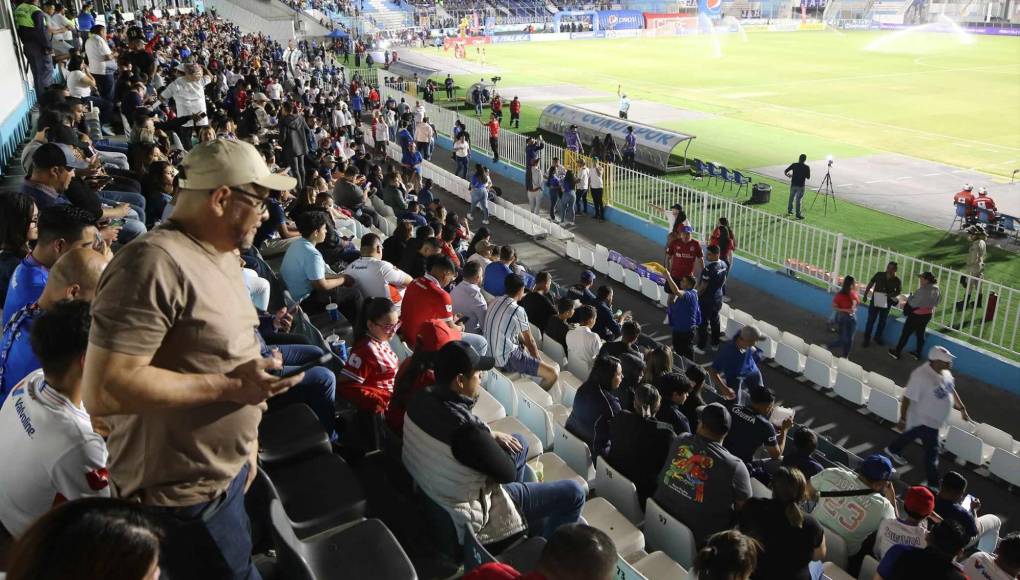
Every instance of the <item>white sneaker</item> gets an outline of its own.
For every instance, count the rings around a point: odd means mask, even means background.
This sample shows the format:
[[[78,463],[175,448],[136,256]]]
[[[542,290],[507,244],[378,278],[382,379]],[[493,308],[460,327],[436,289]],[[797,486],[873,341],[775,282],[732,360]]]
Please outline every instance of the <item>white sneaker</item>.
[[[490,223],[488,219],[483,219],[482,222],[482,224],[487,225]]]
[[[895,462],[900,465],[906,465],[910,462],[904,457],[891,451],[887,446],[881,452],[889,457]]]
[[[472,213],[470,213],[467,215],[467,219],[470,221],[473,221],[474,218]]]

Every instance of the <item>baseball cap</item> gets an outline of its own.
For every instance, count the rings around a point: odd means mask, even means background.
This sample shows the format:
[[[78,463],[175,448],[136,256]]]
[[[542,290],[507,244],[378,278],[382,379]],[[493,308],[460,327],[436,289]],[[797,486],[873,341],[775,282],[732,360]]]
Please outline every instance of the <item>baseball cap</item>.
[[[720,403],[712,403],[702,407],[699,413],[699,422],[704,425],[714,433],[720,434],[727,434],[731,425],[731,417],[729,411]]]
[[[763,339],[762,333],[760,331],[755,325],[747,325],[741,329],[739,334],[741,339],[747,340],[751,340],[757,342]]]
[[[261,92],[258,92],[252,97],[253,101],[257,101],[266,102],[270,100],[267,95]]]
[[[770,404],[775,402],[775,395],[770,389],[763,387],[754,388],[750,393],[750,398],[753,403],[761,403]]]
[[[878,452],[867,457],[860,465],[858,469],[859,473],[868,479],[874,481],[889,481],[894,473],[894,469],[891,460]]]
[[[90,166],[84,161],[75,156],[71,147],[65,144],[49,142],[42,145],[32,154],[32,167],[42,169],[49,169],[55,167],[65,167],[73,169],[86,169]]]
[[[416,350],[422,350],[426,352],[434,352],[438,351],[450,341],[461,341],[461,332],[455,328],[451,328],[448,324],[440,320],[429,320],[420,326],[416,339]]]
[[[927,358],[931,361],[940,361],[948,363],[952,363],[956,357],[949,350],[942,346],[934,346],[930,351]]]
[[[694,231],[692,227],[688,225],[686,225],[681,228],[681,232],[686,233],[693,233],[693,231]]]
[[[580,278],[583,282],[590,282],[595,281],[596,277],[595,273],[590,270],[586,270],[581,273]]]
[[[670,209],[675,210],[681,211],[683,210],[683,206],[681,204],[677,203],[675,204],[673,204]]]
[[[906,510],[915,515],[926,517],[930,515],[934,510],[935,498],[933,494],[927,487],[921,486],[913,486],[908,488],[904,497],[904,506]]]
[[[202,144],[196,145],[183,160],[181,187],[185,189],[202,190],[210,190],[225,186],[231,187],[251,183],[273,190],[289,190],[296,187],[297,181],[294,177],[272,173],[256,148],[248,142],[219,138]]]
[[[495,358],[486,356],[479,356],[475,350],[467,343],[460,340],[452,340],[444,345],[438,352],[436,360],[441,362],[437,367],[435,371],[437,382],[442,383],[449,381],[458,375],[480,370],[489,370],[495,367]]]

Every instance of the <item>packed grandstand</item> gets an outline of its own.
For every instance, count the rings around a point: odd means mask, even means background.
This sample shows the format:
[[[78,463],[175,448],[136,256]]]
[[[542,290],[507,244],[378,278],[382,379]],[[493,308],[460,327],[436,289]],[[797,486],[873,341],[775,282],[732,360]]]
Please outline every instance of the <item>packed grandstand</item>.
[[[522,100],[501,89],[499,73],[428,68],[412,52],[484,62],[483,46],[500,34],[587,39],[642,30],[697,31],[705,17],[797,29],[828,13],[823,3],[712,3],[662,7],[536,2],[360,0],[268,3],[322,25],[322,34],[275,38],[252,29],[268,11],[238,21],[234,0],[145,9],[28,0],[12,7],[11,67],[25,80],[21,117],[4,123],[0,204],[0,577],[8,580],[205,578],[504,579],[995,579],[1020,577],[1016,363],[1017,291],[985,275],[987,247],[1016,252],[1011,218],[982,185],[944,196],[951,232],[969,250],[962,271],[833,233],[830,248],[826,232],[803,223],[801,200],[811,174],[806,154],[786,168],[790,209],[775,216],[731,196],[767,196],[763,178],[689,155],[695,136],[656,126],[618,85],[607,112],[555,104],[522,124]],[[714,180],[731,198],[697,188]]]

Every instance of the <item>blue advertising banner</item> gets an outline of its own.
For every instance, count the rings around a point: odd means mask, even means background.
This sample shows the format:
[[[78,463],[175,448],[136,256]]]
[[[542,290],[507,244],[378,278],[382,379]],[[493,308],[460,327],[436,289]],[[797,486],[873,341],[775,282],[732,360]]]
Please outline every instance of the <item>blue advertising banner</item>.
[[[611,30],[638,29],[643,28],[644,24],[643,12],[632,10],[606,10],[602,11],[598,11],[599,28],[603,30]]]
[[[710,17],[715,17],[721,15],[722,0],[698,0],[698,10],[700,14],[704,14]]]

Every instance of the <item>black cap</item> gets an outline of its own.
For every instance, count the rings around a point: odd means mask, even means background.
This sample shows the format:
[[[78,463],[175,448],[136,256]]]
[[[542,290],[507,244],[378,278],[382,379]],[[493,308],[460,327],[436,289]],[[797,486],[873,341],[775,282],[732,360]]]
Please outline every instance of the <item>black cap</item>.
[[[55,167],[66,167],[76,169],[87,169],[89,164],[75,157],[69,145],[51,142],[42,145],[32,154],[32,167],[42,169],[49,169]]]
[[[750,393],[750,399],[752,403],[767,404],[771,404],[775,402],[775,397],[772,391],[764,387],[754,388]]]
[[[674,209],[679,211],[683,211],[683,207],[681,204],[677,203],[675,204],[673,204],[670,209]]]
[[[437,383],[446,383],[458,375],[466,374],[472,371],[482,371],[489,370],[495,367],[495,359],[487,356],[479,356],[475,350],[467,343],[463,341],[450,341],[439,350],[436,356],[436,367],[435,371]]]
[[[715,434],[722,435],[728,433],[731,425],[731,417],[729,411],[720,403],[712,403],[702,407],[699,416],[699,422]]]

